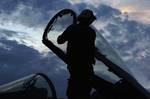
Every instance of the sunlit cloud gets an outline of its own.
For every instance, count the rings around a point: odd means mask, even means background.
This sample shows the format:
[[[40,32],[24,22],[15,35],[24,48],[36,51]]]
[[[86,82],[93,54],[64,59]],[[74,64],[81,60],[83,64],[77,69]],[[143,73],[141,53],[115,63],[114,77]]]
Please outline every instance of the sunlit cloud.
[[[42,43],[42,40],[43,28],[34,28],[32,27],[30,28],[21,24],[8,24],[8,21],[6,24],[0,25],[0,29],[3,29],[7,31],[7,30],[9,31],[13,31],[17,33],[17,35],[13,34],[15,35],[11,37],[7,37],[7,39],[12,40],[14,40],[21,44],[23,44],[27,46],[31,47],[39,51],[39,52],[48,51],[48,49],[46,49]],[[2,37],[2,32],[1,35]],[[5,34],[4,32],[3,34]]]
[[[139,0],[131,0],[133,1],[125,0],[127,1],[123,1],[117,4],[113,4],[112,6],[119,9],[122,13],[128,13],[129,17],[132,19],[143,23],[150,24],[150,5],[149,7],[150,1],[148,0],[141,0],[143,1]]]
[[[119,8],[122,13],[129,13],[135,11],[135,8],[132,6],[123,6],[119,7]]]
[[[123,6],[119,7],[119,10],[123,13],[125,13],[129,15],[129,19],[130,18],[137,21],[144,23],[148,23],[149,25],[150,21],[150,10],[148,9],[143,9],[143,10],[139,8],[135,7],[137,6],[127,5],[129,6]]]

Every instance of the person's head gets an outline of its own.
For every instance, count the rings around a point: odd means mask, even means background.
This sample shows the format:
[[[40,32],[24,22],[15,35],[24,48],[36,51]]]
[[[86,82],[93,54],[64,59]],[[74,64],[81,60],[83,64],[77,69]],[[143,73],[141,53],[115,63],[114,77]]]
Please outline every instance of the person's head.
[[[96,18],[93,13],[94,12],[88,9],[86,9],[82,11],[78,17],[79,18],[77,18],[79,23],[81,23],[89,25],[95,20],[96,20]]]

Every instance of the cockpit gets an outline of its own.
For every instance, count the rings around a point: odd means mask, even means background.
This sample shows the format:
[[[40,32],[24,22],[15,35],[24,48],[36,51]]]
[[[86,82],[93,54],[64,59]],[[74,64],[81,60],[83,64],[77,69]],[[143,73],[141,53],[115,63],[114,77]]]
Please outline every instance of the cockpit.
[[[41,73],[36,73],[38,74],[32,74],[28,76],[24,77],[20,79],[9,83],[4,85],[0,86],[0,99],[30,99],[28,98],[33,99],[55,99],[57,98],[56,95],[55,87],[54,86],[50,79],[45,75]]]

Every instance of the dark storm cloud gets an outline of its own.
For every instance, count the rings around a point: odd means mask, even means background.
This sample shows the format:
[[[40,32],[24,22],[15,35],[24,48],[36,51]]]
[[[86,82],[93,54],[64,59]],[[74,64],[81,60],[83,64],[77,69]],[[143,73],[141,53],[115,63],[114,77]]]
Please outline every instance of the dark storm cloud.
[[[66,8],[72,8],[71,4],[68,2],[64,0],[29,0],[31,1],[23,0],[1,0],[0,3],[0,15],[4,17],[3,19],[7,20],[11,20],[14,24],[15,23],[19,22],[21,24],[26,25],[30,27],[33,27],[45,25],[51,16],[53,15],[60,10]]]
[[[118,9],[112,8],[113,7],[106,5],[102,4],[96,9],[95,9],[98,17],[101,18],[107,18],[105,19],[109,18],[120,15],[121,13]]]
[[[149,43],[150,37],[150,33],[149,35],[150,29],[150,25],[142,24],[135,21],[129,20],[122,20],[118,21],[115,21],[111,23],[110,23],[105,27],[105,31],[106,29],[109,33],[110,31],[111,36],[110,37],[111,40],[115,42],[111,42],[111,43],[115,43],[117,47],[118,45],[119,49],[121,48],[127,50],[132,49],[133,47],[133,46],[138,48],[139,47],[139,49],[144,46],[141,45],[141,47],[139,46],[137,46],[138,43],[143,42],[144,44],[149,44],[147,43]],[[114,38],[118,38],[119,39],[114,39]],[[138,53],[136,52],[132,54]],[[146,43],[144,43],[144,41],[145,39],[145,42]],[[120,41],[117,40],[120,39]],[[128,41],[123,41],[126,40]],[[125,44],[127,45],[122,45]],[[142,40],[141,38],[142,36]]]
[[[12,11],[14,11],[16,9],[19,2],[19,0],[1,0],[0,3],[0,11],[1,13],[0,14],[5,13],[12,13]]]
[[[70,7],[71,5],[70,3],[64,0],[34,0],[30,1],[24,0],[1,0],[0,3],[0,8],[1,8],[0,10],[5,12],[2,13],[13,13],[14,9],[15,11],[19,5],[23,5],[28,7],[32,7],[34,11],[35,10],[36,10],[40,12],[44,12],[42,13],[53,10],[58,10],[62,8]]]

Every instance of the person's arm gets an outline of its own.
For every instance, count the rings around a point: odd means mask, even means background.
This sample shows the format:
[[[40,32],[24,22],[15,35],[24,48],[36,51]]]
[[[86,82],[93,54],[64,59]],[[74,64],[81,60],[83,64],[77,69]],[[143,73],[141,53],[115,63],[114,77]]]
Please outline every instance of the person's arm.
[[[67,40],[68,42],[68,36],[71,31],[71,26],[69,26],[59,37],[58,35],[57,42],[58,44],[62,44],[66,42]]]

